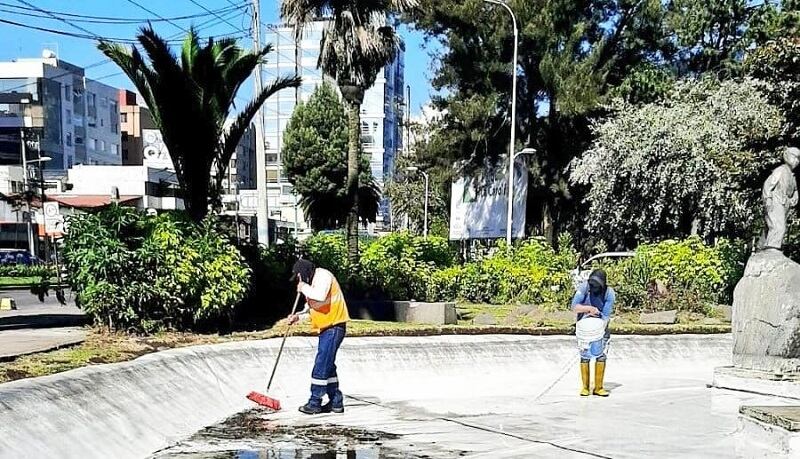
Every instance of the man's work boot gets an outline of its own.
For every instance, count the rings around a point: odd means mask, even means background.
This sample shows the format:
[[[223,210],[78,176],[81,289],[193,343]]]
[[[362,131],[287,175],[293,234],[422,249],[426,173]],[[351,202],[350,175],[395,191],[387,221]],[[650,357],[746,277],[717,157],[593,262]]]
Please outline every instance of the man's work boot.
[[[300,407],[299,411],[305,414],[312,415],[320,414],[323,412],[323,408],[321,406],[312,404],[311,403],[307,403],[307,404]]]
[[[323,413],[333,413],[340,414],[344,413],[344,406],[342,405],[335,406],[330,402],[327,403],[321,407]]]
[[[583,360],[580,364],[580,368],[582,384],[582,388],[580,392],[580,396],[589,396],[590,392],[589,388],[590,382],[589,383],[590,373],[589,362],[583,362]]]
[[[596,361],[595,368],[595,385],[593,393],[595,395],[605,397],[609,396],[609,392],[603,388],[604,377],[606,362],[604,361]]]

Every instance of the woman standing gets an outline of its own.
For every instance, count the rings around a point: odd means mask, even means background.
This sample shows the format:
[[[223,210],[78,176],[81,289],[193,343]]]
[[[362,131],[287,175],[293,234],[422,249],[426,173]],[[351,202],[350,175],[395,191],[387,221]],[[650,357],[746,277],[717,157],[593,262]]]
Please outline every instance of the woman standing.
[[[608,326],[613,310],[615,299],[615,293],[613,289],[607,286],[607,277],[605,272],[601,270],[595,270],[590,275],[588,281],[579,287],[572,300],[572,309],[577,315],[578,321],[586,317],[598,317],[606,322],[606,330],[604,338],[600,341],[594,343],[587,349],[581,351],[580,367],[582,384],[581,396],[590,396],[590,360],[595,357],[595,382],[594,389],[591,393],[598,396],[606,397],[610,394],[603,386],[606,363],[605,347],[610,337]]]

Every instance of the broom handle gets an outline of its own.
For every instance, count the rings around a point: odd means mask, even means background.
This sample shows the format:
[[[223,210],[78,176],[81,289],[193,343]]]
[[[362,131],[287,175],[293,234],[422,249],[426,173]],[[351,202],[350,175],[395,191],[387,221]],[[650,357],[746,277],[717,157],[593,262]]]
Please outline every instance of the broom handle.
[[[287,327],[287,328],[281,343],[272,371],[267,387],[267,391],[269,391],[275,375],[285,343],[288,337],[289,333],[291,329],[291,323]],[[292,314],[295,314],[299,301],[301,295],[298,291],[293,307]]]

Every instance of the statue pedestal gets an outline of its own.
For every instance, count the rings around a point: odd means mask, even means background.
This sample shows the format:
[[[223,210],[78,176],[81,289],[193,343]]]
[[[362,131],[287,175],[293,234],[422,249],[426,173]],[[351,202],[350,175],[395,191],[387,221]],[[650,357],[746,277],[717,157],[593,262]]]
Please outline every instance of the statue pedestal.
[[[722,388],[791,398],[800,400],[800,266],[776,250],[765,250],[753,254],[748,261],[743,278],[737,285],[734,294],[732,323],[733,343],[733,367],[722,367],[715,370],[712,386]]]
[[[737,284],[734,294],[732,328],[734,345],[733,354],[733,364],[739,368],[783,375],[800,374],[800,266],[776,250],[765,250],[752,255],[747,264],[743,279]]]
[[[711,386],[717,388],[795,399],[800,401],[800,374],[785,375],[740,368],[733,366],[715,368]]]
[[[800,407],[752,406],[740,406],[739,429],[740,434],[736,436],[736,452],[738,457],[800,457]]]

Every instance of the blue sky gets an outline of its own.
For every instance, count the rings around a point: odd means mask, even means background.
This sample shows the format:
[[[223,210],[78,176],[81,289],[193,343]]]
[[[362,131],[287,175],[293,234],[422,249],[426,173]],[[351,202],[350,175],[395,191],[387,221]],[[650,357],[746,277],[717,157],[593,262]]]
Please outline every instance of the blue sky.
[[[29,4],[45,10],[76,15],[86,15],[115,18],[156,18],[155,13],[166,19],[201,14],[208,16],[190,19],[175,20],[173,24],[161,21],[153,23],[154,27],[161,35],[179,39],[185,32],[178,27],[186,28],[193,23],[199,26],[207,22],[201,29],[201,35],[245,35],[249,24],[249,10],[234,10],[232,5],[250,4],[250,1],[240,0],[187,0],[81,0],[74,1],[51,0],[0,0],[0,19],[20,23],[30,27],[37,27],[79,34],[128,39],[133,38],[140,24],[104,24],[69,21],[71,24],[48,17],[39,12],[26,13],[19,8],[31,8]],[[104,61],[104,57],[96,48],[94,40],[64,36],[38,30],[0,23],[0,61],[7,61],[20,57],[38,57],[45,48],[55,50],[61,59],[84,67]],[[423,36],[402,26],[400,32],[406,42],[406,82],[412,86],[412,113],[417,114],[430,97],[430,58],[423,46]],[[86,70],[87,77],[100,80],[109,85],[132,89],[131,84],[113,63],[105,63]],[[262,21],[269,24],[278,22],[279,1],[262,0],[261,8]],[[212,11],[228,8],[229,12],[220,13],[228,22],[222,22],[207,13],[197,3]],[[249,86],[242,90],[242,96],[249,97]],[[242,41],[246,47],[251,47],[251,41],[247,38]],[[134,2],[151,11],[146,11],[138,6]]]

